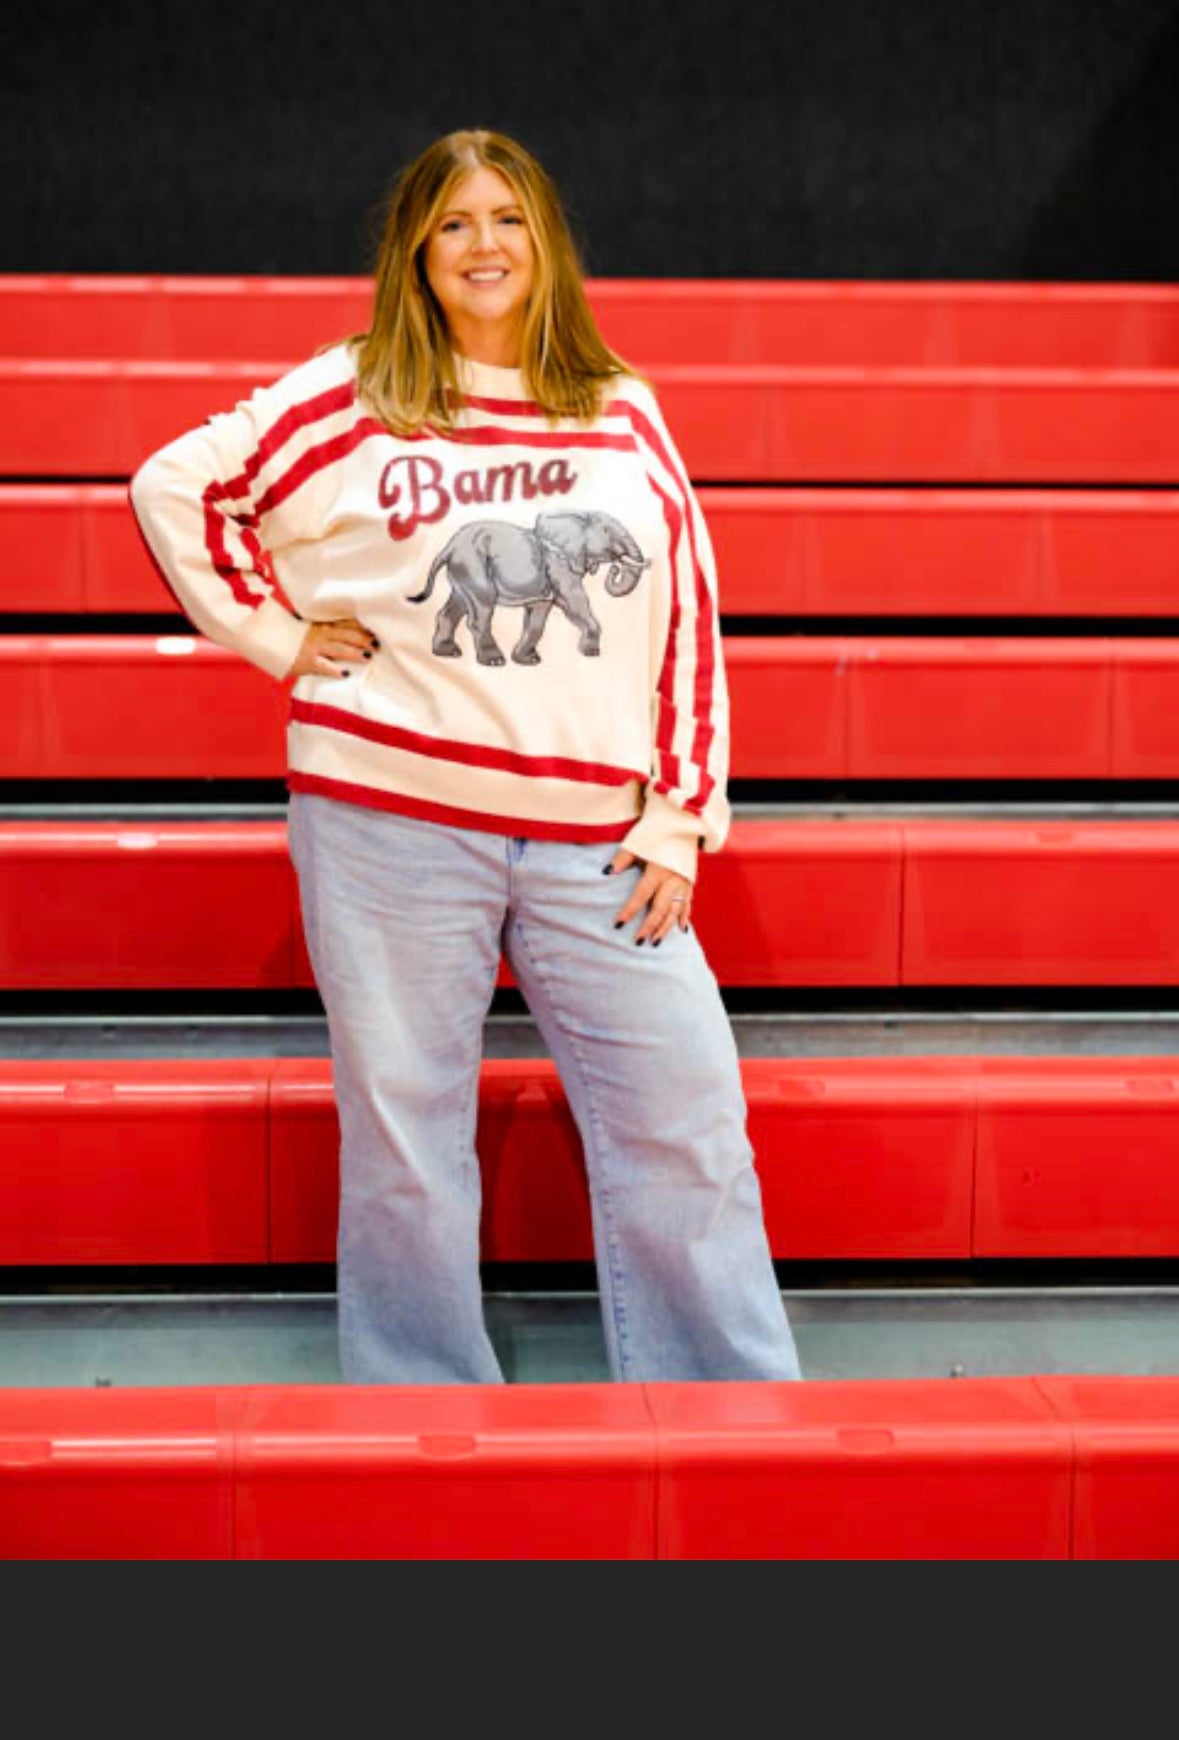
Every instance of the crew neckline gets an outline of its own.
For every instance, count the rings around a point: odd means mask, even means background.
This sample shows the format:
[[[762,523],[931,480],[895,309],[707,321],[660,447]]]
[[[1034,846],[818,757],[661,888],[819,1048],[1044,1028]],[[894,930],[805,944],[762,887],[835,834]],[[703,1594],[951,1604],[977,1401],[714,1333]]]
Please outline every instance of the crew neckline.
[[[511,368],[486,364],[454,350],[453,354],[460,381],[467,383],[476,391],[481,388],[497,388],[501,390],[512,387],[522,388],[523,372],[519,367]]]

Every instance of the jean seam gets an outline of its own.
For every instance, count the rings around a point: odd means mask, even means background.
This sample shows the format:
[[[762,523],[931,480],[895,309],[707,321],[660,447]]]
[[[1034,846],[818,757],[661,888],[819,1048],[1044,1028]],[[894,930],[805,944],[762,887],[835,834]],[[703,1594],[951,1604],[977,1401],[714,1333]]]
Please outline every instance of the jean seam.
[[[523,921],[517,912],[516,926],[521,945],[552,1008],[554,1021],[566,1038],[580,1074],[588,1112],[591,1135],[596,1148],[599,1166],[598,1196],[601,1203],[607,1243],[607,1265],[611,1283],[610,1308],[618,1341],[620,1377],[628,1378],[633,1362],[629,1339],[623,1269],[619,1259],[619,1248],[611,1190],[606,1178],[606,1137],[590,1082],[590,1077],[576,1037],[560,1019],[557,1003],[538,960],[531,950]]]

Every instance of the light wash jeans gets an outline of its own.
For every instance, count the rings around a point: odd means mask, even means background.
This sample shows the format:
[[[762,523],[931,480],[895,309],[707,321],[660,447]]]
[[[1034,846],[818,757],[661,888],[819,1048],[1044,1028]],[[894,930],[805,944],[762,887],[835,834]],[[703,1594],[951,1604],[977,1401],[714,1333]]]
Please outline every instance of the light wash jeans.
[[[503,951],[557,1067],[581,1136],[587,1167],[603,1324],[611,1374],[620,1380],[797,1379],[800,1367],[767,1245],[734,1038],[716,981],[693,930],[674,928],[658,948],[633,943],[640,918],[615,931],[615,917],[641,873],[639,867],[605,877],[614,844],[550,842],[440,825],[313,794],[291,792],[287,819],[309,953],[328,1023],[341,1137],[338,1242],[338,1328],[343,1379],[359,1383],[502,1382],[503,1376],[484,1324],[479,1266],[480,1173],[474,1142],[484,1024]]]

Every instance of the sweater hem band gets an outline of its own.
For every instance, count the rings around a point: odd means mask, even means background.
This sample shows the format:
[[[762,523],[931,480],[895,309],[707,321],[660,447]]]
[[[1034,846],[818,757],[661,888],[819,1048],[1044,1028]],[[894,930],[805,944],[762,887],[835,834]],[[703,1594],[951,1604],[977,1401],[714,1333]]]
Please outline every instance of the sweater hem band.
[[[465,809],[418,799],[402,793],[388,791],[320,775],[291,770],[285,778],[288,791],[308,792],[441,824],[518,837],[556,840],[574,843],[619,840],[632,830],[638,818],[631,817],[619,822],[603,824],[552,822]]]

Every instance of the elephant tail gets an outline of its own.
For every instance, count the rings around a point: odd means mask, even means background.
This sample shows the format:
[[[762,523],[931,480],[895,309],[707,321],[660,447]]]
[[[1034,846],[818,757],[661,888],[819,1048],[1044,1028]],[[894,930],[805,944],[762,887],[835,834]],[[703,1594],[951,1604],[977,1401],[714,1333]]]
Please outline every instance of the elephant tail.
[[[408,602],[416,603],[426,601],[431,595],[437,574],[449,561],[456,537],[452,537],[435,558],[431,566],[423,589],[418,593],[409,597]]]

